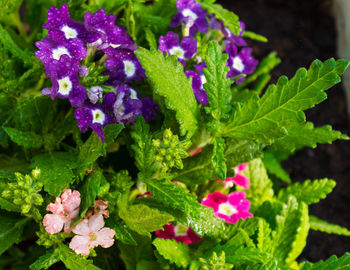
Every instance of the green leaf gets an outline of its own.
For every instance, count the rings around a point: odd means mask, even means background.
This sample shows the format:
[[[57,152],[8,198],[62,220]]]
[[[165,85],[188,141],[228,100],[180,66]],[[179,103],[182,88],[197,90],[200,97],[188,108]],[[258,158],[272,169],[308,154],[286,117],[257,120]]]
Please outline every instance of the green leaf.
[[[250,185],[249,189],[245,191],[248,199],[249,199],[253,209],[254,209],[261,205],[265,201],[272,200],[272,198],[274,193],[272,187],[272,183],[269,179],[263,164],[260,159],[256,159],[249,162],[248,168],[241,173],[248,177],[250,181]]]
[[[284,262],[289,263],[293,262],[299,255],[302,251],[306,244],[306,240],[309,228],[308,213],[308,208],[306,204],[302,202],[298,205],[298,203],[295,198],[291,196],[288,200],[286,205],[282,209],[281,213],[276,217],[277,222],[277,226],[276,230],[272,232],[273,248],[273,253],[280,262]]]
[[[261,218],[259,218],[258,223],[257,243],[257,248],[258,248],[263,251],[270,253],[272,248],[273,244],[271,237],[271,229],[267,221]]]
[[[100,185],[101,183],[104,179],[104,177],[101,171],[94,171],[88,176],[80,190],[81,198],[82,198],[80,208],[80,216],[82,219],[85,215],[88,208],[94,206],[94,202],[96,197],[99,192]]]
[[[267,263],[270,259],[270,255],[256,248],[250,247],[241,247],[237,249],[233,250],[227,251],[225,251],[226,255],[226,262],[231,263],[236,267],[239,267],[240,265],[247,264],[263,264]]]
[[[223,250],[219,256],[215,253],[217,252],[213,252],[209,258],[199,258],[200,265],[200,269],[207,270],[229,270],[233,268],[233,265],[228,263],[226,263],[226,258],[225,253]]]
[[[278,195],[278,198],[283,201],[287,201],[290,195],[293,195],[300,202],[304,202],[307,204],[311,204],[319,202],[322,199],[326,198],[327,194],[331,193],[336,184],[337,183],[333,180],[325,178],[324,179],[316,180],[310,181],[312,180],[307,180],[301,183],[295,183],[291,185],[284,189],[281,189]]]
[[[163,225],[167,224],[171,221],[174,220],[173,217],[168,214],[162,213],[155,209],[151,209],[145,205],[139,204],[137,205],[132,205],[128,207],[123,207],[119,208],[119,215],[125,222],[129,228],[133,230],[142,235],[147,235],[151,232],[162,229]]]
[[[73,154],[66,152],[55,152],[51,154],[44,154],[35,156],[31,165],[31,168],[37,168],[41,170],[39,178],[44,185],[44,190],[54,197],[58,196],[62,191],[65,188],[74,181],[75,176],[71,169],[76,168],[76,158]]]
[[[29,268],[32,270],[36,270],[47,269],[54,264],[60,260],[58,252],[55,250],[50,250],[45,254],[39,257],[35,262],[31,264]]]
[[[230,87],[232,80],[226,77],[229,67],[226,66],[228,55],[222,53],[222,49],[217,42],[212,41],[208,45],[207,54],[205,60],[207,67],[208,68],[202,69],[207,81],[204,85],[204,88],[208,94],[209,106],[205,109],[210,112],[214,119],[218,121],[227,118],[227,113],[231,110],[231,106],[229,104],[229,100],[231,95],[231,91]]]
[[[94,265],[93,264],[92,260],[88,260],[82,256],[77,254],[67,246],[63,244],[60,244],[57,249],[58,254],[60,259],[68,269],[73,270],[83,270],[81,269],[88,270],[98,270],[101,268],[99,268]]]
[[[166,259],[172,263],[176,264],[178,267],[182,267],[186,268],[190,263],[191,262],[190,253],[189,247],[184,243],[177,242],[176,240],[172,239],[164,239],[156,238],[153,242],[153,244],[156,248],[160,255],[161,255]]]
[[[195,132],[198,124],[197,122],[198,108],[196,100],[189,80],[184,73],[182,64],[178,62],[176,56],[164,56],[161,51],[152,49],[150,51],[142,48],[140,48],[135,52],[138,58],[146,72],[147,76],[153,87],[155,93],[165,98],[165,105],[170,109],[176,111],[176,117],[180,125],[181,136],[186,134],[189,139]]]
[[[297,123],[290,124],[287,128],[288,134],[284,137],[277,140],[271,147],[272,150],[285,151],[289,152],[293,152],[300,149],[304,147],[310,147],[315,148],[319,144],[329,144],[336,140],[340,139],[345,140],[349,140],[348,136],[338,131],[333,130],[331,126],[327,125],[320,127],[314,128],[314,124],[310,122],[306,122],[301,124]]]
[[[350,236],[350,230],[347,229],[347,228],[334,224],[328,222],[320,219],[314,216],[310,216],[309,219],[310,217],[309,223],[310,221],[310,227],[312,230],[324,232],[330,234],[335,234],[339,235]]]
[[[325,261],[321,261],[313,264],[308,262],[304,263],[300,269],[303,270],[343,270],[350,269],[350,255],[349,253],[345,253],[342,257],[338,258],[335,255],[330,257],[329,259]]]
[[[279,160],[270,152],[265,152],[264,155],[263,159],[262,159],[264,166],[269,174],[271,174],[275,176],[283,181],[287,183],[291,183],[291,179],[289,175],[283,168],[281,165]]]
[[[133,126],[134,130],[130,133],[135,143],[131,146],[135,154],[135,162],[136,166],[140,172],[139,178],[144,181],[148,177],[150,177],[153,173],[152,165],[155,159],[154,153],[154,149],[152,143],[152,135],[149,129],[150,129],[149,124],[147,124],[143,117],[139,116],[137,120]]]
[[[23,131],[13,128],[7,127],[3,127],[3,129],[11,139],[11,140],[19,145],[24,147],[27,148],[40,148],[42,145],[43,140],[41,136],[37,135],[35,132],[27,131]]]
[[[232,12],[228,10],[227,10],[220,5],[207,2],[200,3],[204,9],[208,10],[208,12],[212,14],[219,20],[223,21],[223,22],[228,29],[231,30],[234,35],[238,36],[241,30],[239,23],[239,19],[237,15],[236,15]]]
[[[137,242],[134,239],[131,234],[128,230],[126,225],[125,224],[122,220],[117,220],[115,217],[111,216],[110,218],[106,220],[106,227],[112,228],[115,232],[115,238],[121,242],[125,244],[137,246]]]
[[[314,61],[308,71],[303,68],[298,70],[296,74],[292,79],[288,81],[287,77],[283,76],[279,79],[277,85],[270,85],[263,97],[251,99],[236,110],[231,120],[227,123],[222,123],[222,135],[239,139],[244,139],[248,138],[257,140],[266,144],[271,144],[277,139],[286,135],[291,122],[293,123],[297,122],[301,123],[305,121],[305,116],[302,111],[310,108],[326,99],[325,90],[340,82],[340,76],[348,65],[348,61],[329,59],[323,63],[318,60]]]
[[[268,39],[266,37],[259,34],[255,33],[251,31],[244,31],[242,35],[242,37],[244,37],[254,40],[266,43],[267,41],[268,43]]]
[[[25,225],[29,220],[29,218],[24,218],[20,216],[12,214],[9,213],[4,211],[0,211],[0,255],[2,254],[10,247],[15,243],[17,243],[21,240],[23,229]]]
[[[212,161],[212,165],[218,178],[221,179],[226,179],[227,168],[226,165],[226,160],[224,156],[225,146],[225,140],[221,138],[218,138],[214,140],[214,148],[213,155],[211,161]]]

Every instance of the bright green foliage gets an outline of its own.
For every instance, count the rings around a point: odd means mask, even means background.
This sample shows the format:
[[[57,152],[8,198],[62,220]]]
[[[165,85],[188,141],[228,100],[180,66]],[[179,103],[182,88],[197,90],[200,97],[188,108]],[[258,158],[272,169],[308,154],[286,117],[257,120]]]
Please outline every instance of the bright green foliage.
[[[11,214],[7,212],[3,211],[0,211],[0,255],[2,254],[10,247],[15,243],[19,243],[22,239],[22,234],[24,227],[29,220],[28,218],[23,218],[17,215]]]
[[[81,197],[80,212],[80,216],[82,219],[85,215],[89,207],[93,207],[94,206],[94,202],[99,190],[101,183],[104,179],[104,177],[101,171],[94,171],[88,176],[80,190]]]
[[[310,216],[309,219],[310,224],[310,228],[313,230],[324,232],[330,234],[335,234],[339,235],[350,236],[350,230],[341,226],[334,224],[328,222],[320,219],[314,216]]]
[[[200,269],[207,270],[229,270],[233,268],[233,265],[228,263],[226,263],[225,254],[225,253],[223,250],[219,256],[214,251],[212,254],[208,259],[200,258],[199,261]]]
[[[233,34],[237,35],[240,33],[241,29],[239,24],[239,20],[238,16],[234,14],[234,13],[223,8],[221,5],[211,3],[214,1],[203,1],[201,4],[204,9],[208,10],[208,12],[214,14],[215,17],[220,20],[224,22],[225,26],[231,30]]]
[[[21,213],[29,217],[32,217],[38,221],[42,219],[39,211],[37,207],[43,204],[43,200],[42,196],[38,193],[42,190],[43,184],[39,180],[40,170],[36,169],[32,171],[31,175],[23,175],[19,173],[15,173],[15,182],[8,182],[5,187],[1,194],[2,197],[17,206],[21,208]]]
[[[40,169],[40,174],[39,179],[44,185],[44,190],[50,194],[54,196],[58,196],[64,188],[68,187],[68,185],[74,181],[75,174],[74,176],[72,169],[76,167],[76,159],[74,155],[70,153],[66,152],[57,152],[50,154],[44,154],[36,156],[33,159],[32,167]]]
[[[270,152],[265,152],[262,160],[266,169],[268,173],[273,175],[285,182],[287,183],[291,183],[291,179],[289,175],[282,167],[280,163],[274,155]]]
[[[156,139],[152,139],[152,143],[155,154],[155,160],[158,164],[157,167],[160,167],[161,171],[166,171],[171,168],[175,167],[182,170],[183,166],[182,159],[188,156],[186,149],[188,149],[191,143],[188,141],[179,141],[178,135],[174,135],[170,129],[166,129],[163,134],[163,140]]]
[[[24,147],[27,148],[40,148],[42,144],[42,137],[33,132],[25,131],[21,131],[17,129],[8,127],[3,127],[4,130],[11,139],[13,141],[19,145]]]
[[[172,263],[176,264],[178,267],[182,267],[186,268],[190,263],[191,262],[190,253],[189,247],[184,243],[177,242],[176,240],[172,239],[173,240],[156,238],[153,242],[153,244],[156,248],[160,255],[162,255],[164,258]]]
[[[94,61],[91,65],[88,65],[89,72],[87,76],[86,76],[81,80],[81,84],[85,87],[89,88],[93,86],[99,85],[103,85],[108,79],[108,76],[104,76],[103,74],[105,71],[105,67],[102,65],[100,65],[96,66]]]
[[[161,51],[151,50],[150,51],[140,48],[135,52],[138,58],[146,72],[148,79],[152,85],[155,94],[165,97],[165,104],[170,110],[174,110],[176,113],[176,117],[180,125],[181,136],[187,134],[187,138],[190,138],[195,132],[197,128],[197,119],[198,111],[197,102],[194,96],[190,81],[184,73],[182,64],[177,61],[176,57],[172,56],[164,56]]]
[[[281,76],[276,85],[270,85],[266,92],[262,98],[254,98],[243,104],[241,108],[236,110],[230,122],[223,125],[221,134],[224,136],[233,137],[237,139],[244,139],[248,138],[258,140],[266,144],[271,144],[275,140],[288,134],[290,122],[294,123],[297,122],[301,123],[305,120],[305,116],[302,111],[312,107],[322,101],[326,98],[325,90],[340,82],[340,76],[344,71],[348,65],[348,61],[330,59],[323,63],[317,60],[313,62],[308,71],[305,69],[299,69],[294,77],[289,82],[286,76]]]
[[[118,220],[114,219],[112,217],[105,221],[107,222],[106,226],[113,229],[115,232],[115,238],[121,242],[125,244],[132,245],[137,245],[137,243],[134,239],[130,232],[128,230],[126,225],[122,220]]]
[[[292,195],[297,198],[299,202],[304,202],[307,204],[311,204],[316,203],[322,199],[323,199],[332,191],[335,186],[335,181],[326,178],[317,180],[310,181],[312,180],[307,180],[301,183],[295,183],[291,185],[284,189],[281,189],[278,195],[279,200],[287,201],[290,195]]]
[[[306,262],[301,268],[301,270],[342,270],[349,269],[350,267],[350,255],[349,253],[345,253],[342,257],[338,258],[335,256],[331,256],[328,260],[319,262],[314,264]]]
[[[242,37],[246,37],[250,39],[262,42],[268,42],[268,39],[266,37],[259,34],[255,33],[251,31],[244,31],[242,35]]]
[[[218,178],[221,179],[225,179],[227,170],[226,161],[224,154],[225,147],[225,143],[224,139],[220,138],[214,140],[214,146],[212,160],[211,158],[213,168],[215,169],[215,172]]]
[[[47,232],[46,231],[43,226],[40,226],[40,231],[36,232],[37,237],[38,235],[38,240],[35,242],[39,245],[46,247],[46,248],[55,247],[61,243],[62,243],[63,240],[72,235],[64,233],[63,232],[55,234],[50,234]]]
[[[145,205],[139,204],[137,205],[132,205],[124,208],[124,207],[119,208],[119,215],[125,222],[129,228],[133,230],[142,235],[149,235],[150,232],[161,229],[163,225],[167,224],[174,219],[168,214],[159,212],[158,210],[149,208]]]
[[[57,250],[50,250],[45,254],[39,257],[34,263],[30,265],[30,269],[33,270],[38,270],[47,269],[54,264],[60,261],[59,254]]]
[[[210,113],[214,120],[219,121],[222,119],[226,119],[231,109],[229,102],[231,95],[230,87],[233,81],[225,76],[230,68],[226,66],[226,62],[228,58],[228,55],[221,52],[221,48],[218,43],[213,41],[208,44],[207,54],[205,60],[207,68],[203,69],[204,74],[207,82],[203,85],[208,95],[209,107],[205,107],[206,111]]]

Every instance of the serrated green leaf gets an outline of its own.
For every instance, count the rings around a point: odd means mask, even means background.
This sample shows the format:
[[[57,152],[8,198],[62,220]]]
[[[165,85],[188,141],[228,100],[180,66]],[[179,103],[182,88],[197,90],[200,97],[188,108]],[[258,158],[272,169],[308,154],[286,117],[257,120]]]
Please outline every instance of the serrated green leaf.
[[[142,235],[147,235],[151,232],[162,229],[163,225],[167,224],[174,219],[173,217],[168,214],[159,212],[158,210],[149,208],[145,205],[140,204],[136,205],[132,205],[128,207],[124,208],[119,208],[119,215],[125,222],[128,227],[133,230]]]
[[[271,174],[275,176],[283,181],[287,183],[291,183],[291,179],[289,175],[283,168],[278,160],[273,154],[269,152],[265,152],[264,155],[263,159],[262,159],[264,166],[269,174]]]
[[[191,260],[189,247],[184,243],[177,242],[176,240],[172,239],[164,239],[156,238],[153,242],[153,244],[156,248],[160,255],[161,255],[166,259],[172,263],[176,264],[179,267],[184,267],[184,268],[188,266]]]
[[[176,112],[176,117],[180,125],[181,136],[186,134],[189,139],[195,132],[198,124],[197,122],[198,108],[196,100],[189,80],[184,73],[182,64],[178,62],[175,56],[164,56],[162,52],[157,50],[151,49],[150,51],[142,48],[140,48],[135,52],[138,58],[146,72],[147,76],[153,87],[155,93],[165,98],[165,103],[168,108]]]
[[[278,195],[279,200],[287,201],[290,195],[293,195],[300,202],[304,202],[307,204],[311,204],[316,203],[322,199],[326,198],[327,195],[332,191],[336,184],[337,183],[333,180],[325,178],[318,180],[307,180],[301,183],[295,183],[286,187],[288,188],[281,189]]]
[[[88,176],[80,190],[81,198],[80,212],[80,216],[82,219],[85,215],[88,208],[94,206],[94,202],[96,197],[99,192],[100,185],[104,179],[104,177],[101,171],[94,171]]]
[[[309,217],[310,227],[312,230],[324,232],[330,234],[335,234],[339,235],[350,236],[350,230],[349,230],[346,228],[339,225],[330,223],[326,221],[320,219],[314,216],[311,216]]]
[[[220,138],[218,138],[214,140],[214,146],[213,155],[211,161],[212,161],[212,165],[218,178],[221,179],[226,179],[227,168],[226,164],[226,160],[224,155],[225,147],[225,143],[224,139]]]
[[[283,76],[279,79],[277,85],[270,85],[263,97],[261,98],[250,99],[247,103],[242,104],[241,108],[236,110],[231,120],[227,123],[222,123],[222,136],[233,137],[237,139],[244,139],[248,138],[257,140],[266,144],[271,144],[277,139],[286,135],[290,123],[298,122],[303,123],[306,117],[302,111],[312,107],[322,101],[326,98],[325,90],[340,82],[340,76],[343,70],[347,67],[348,63],[341,60],[336,61],[332,58],[323,63],[318,60],[313,62],[308,71],[305,69],[299,69],[294,77],[288,81],[287,77]]]
[[[0,255],[2,254],[10,247],[15,243],[17,243],[21,240],[23,229],[25,225],[29,220],[29,218],[24,218],[20,216],[12,214],[9,213],[4,211],[0,211]]]
[[[328,260],[315,263],[314,264],[307,262],[302,265],[301,270],[343,270],[350,269],[350,255],[349,253],[345,253],[342,257],[338,258],[335,255],[330,257]]]
[[[256,248],[250,247],[241,247],[235,250],[225,251],[226,255],[226,261],[234,265],[234,267],[238,267],[245,264],[251,265],[254,264],[264,264],[268,262],[271,258],[269,254],[260,250]]]
[[[268,43],[268,39],[265,36],[255,33],[251,31],[244,31],[242,35],[242,37],[244,37],[254,40],[266,43],[267,41]]]
[[[314,128],[313,123],[309,122],[299,124],[301,123],[292,123],[287,127],[288,133],[285,137],[278,139],[271,147],[272,150],[282,151],[293,152],[300,149],[304,147],[310,147],[315,148],[319,144],[329,144],[336,140],[340,139],[345,140],[349,140],[348,136],[338,131],[333,130],[331,126],[327,125],[320,127]]]
[[[35,262],[31,264],[29,268],[32,270],[36,270],[47,269],[54,264],[60,260],[58,252],[55,251],[57,250],[50,250],[45,254],[39,257]]]
[[[257,248],[258,248],[263,251],[270,253],[272,248],[273,244],[271,237],[271,229],[268,223],[268,222],[263,219],[259,219],[258,222],[257,244]]]
[[[204,87],[208,96],[209,105],[206,109],[206,111],[210,112],[212,116],[215,120],[219,121],[226,118],[228,113],[231,109],[229,101],[231,94],[230,86],[232,82],[232,80],[226,77],[229,68],[225,65],[229,55],[221,53],[222,49],[218,43],[213,41],[209,43],[206,56],[205,61],[207,67],[203,70],[206,80]]]
[[[60,259],[68,269],[73,270],[83,270],[81,269],[88,270],[98,270],[101,269],[94,265],[93,264],[92,260],[88,260],[82,256],[77,254],[67,246],[63,244],[60,244],[57,249],[58,254]]]
[[[231,30],[234,35],[238,36],[241,30],[239,23],[239,19],[237,15],[230,11],[222,7],[221,5],[212,3],[211,3],[207,1],[202,3],[201,2],[202,7],[212,14],[218,19],[222,21],[229,30]]]
[[[7,127],[3,127],[3,129],[11,139],[11,140],[19,145],[24,147],[27,148],[39,148],[42,146],[43,138],[35,133],[36,132],[27,131],[23,131],[13,128]]]
[[[40,181],[44,184],[44,190],[54,197],[58,196],[62,191],[65,188],[74,181],[75,176],[71,169],[76,168],[76,158],[73,154],[66,152],[55,152],[51,154],[44,154],[35,156],[31,165],[31,168],[37,168],[41,170],[39,177]]]
[[[199,263],[200,269],[207,270],[229,270],[233,268],[233,265],[226,262],[225,252],[223,250],[219,256],[214,251],[212,254],[209,258],[199,258]]]
[[[125,223],[121,220],[116,220],[112,215],[110,218],[106,220],[106,227],[112,228],[115,232],[115,238],[121,242],[125,244],[137,246],[137,242],[134,239],[131,234],[127,229],[127,227]]]

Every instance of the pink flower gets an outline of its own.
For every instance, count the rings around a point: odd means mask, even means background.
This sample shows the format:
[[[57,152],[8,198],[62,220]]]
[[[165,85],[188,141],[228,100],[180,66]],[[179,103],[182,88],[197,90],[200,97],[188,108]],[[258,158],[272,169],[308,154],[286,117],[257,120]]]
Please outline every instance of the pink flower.
[[[202,153],[202,148],[198,148],[194,150],[189,153],[190,156],[194,156],[200,153],[201,151]]]
[[[214,212],[214,216],[224,219],[228,223],[236,223],[240,218],[245,219],[248,217],[253,217],[253,215],[248,212],[250,207],[250,202],[244,198],[246,198],[246,194],[243,192],[239,192],[235,191],[227,195],[219,192],[210,193],[206,198],[202,199],[201,204],[209,207],[213,208]]]
[[[71,222],[78,216],[79,212],[79,207],[81,200],[79,191],[74,190],[73,192],[70,188],[63,191],[60,197],[57,197],[55,203],[51,203],[47,206],[46,210],[51,212],[54,214],[47,214],[44,216],[43,223],[47,232],[50,234],[54,234],[60,232],[64,225],[64,232],[67,233],[71,232],[70,226]]]
[[[109,212],[110,211],[106,210],[108,206],[108,201],[99,200],[95,200],[94,205],[94,213],[96,214],[100,214],[107,218],[109,217]]]
[[[232,187],[233,185],[233,183],[245,189],[249,189],[250,183],[249,178],[241,174],[240,173],[240,172],[245,170],[248,166],[248,163],[244,163],[244,164],[239,165],[234,168],[235,172],[235,176],[226,178],[224,182],[226,188],[228,187]]]
[[[70,243],[69,247],[73,250],[78,254],[85,256],[89,255],[90,249],[99,246],[99,245],[105,248],[111,247],[114,243],[114,239],[115,231],[109,228],[103,228],[105,223],[102,214],[97,214],[92,216],[88,219],[84,219],[76,225],[73,229],[73,233],[77,234],[72,239]]]
[[[155,235],[156,234],[158,238],[169,239],[174,239],[179,242],[183,242],[186,244],[197,243],[202,240],[201,239],[192,229],[178,222],[176,226],[175,226],[171,223],[167,224],[169,225],[164,225],[163,228],[165,230],[159,230],[155,231]]]

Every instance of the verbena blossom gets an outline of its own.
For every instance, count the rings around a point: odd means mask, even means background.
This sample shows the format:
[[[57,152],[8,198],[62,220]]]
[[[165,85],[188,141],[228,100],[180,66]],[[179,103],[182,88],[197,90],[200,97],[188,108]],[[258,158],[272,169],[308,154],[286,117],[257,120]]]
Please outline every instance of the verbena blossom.
[[[231,193],[227,195],[219,192],[215,192],[207,195],[207,197],[202,199],[201,204],[205,206],[210,207],[214,210],[214,216],[224,219],[228,223],[236,223],[240,219],[245,219],[249,217],[254,217],[249,211],[250,207],[250,202],[246,199],[246,195],[244,192],[240,192],[236,191]]]
[[[202,9],[201,5],[194,0],[177,0],[176,5],[178,11],[173,18],[170,25],[172,27],[176,27],[182,24],[184,25],[187,31],[187,35],[194,36],[198,30],[202,33],[206,33],[208,30],[208,23],[206,19],[207,15],[206,11]]]
[[[230,69],[228,73],[227,72],[227,77],[233,78],[239,75],[248,75],[254,72],[258,63],[258,61],[254,59],[252,55],[251,56],[252,50],[251,48],[242,48],[239,53],[237,48],[234,44],[230,42],[226,44],[226,48],[225,49],[229,57],[226,64]],[[239,78],[236,82],[238,84],[242,83],[245,79],[245,77],[241,77],[243,78]]]
[[[166,51],[169,55],[175,55],[177,56],[179,61],[180,61],[185,67],[186,63],[185,59],[191,59],[197,52],[197,41],[195,40],[191,37],[184,37],[181,42],[180,44],[179,41],[179,36],[175,33],[170,31],[165,35],[167,36],[160,36],[158,49],[162,51],[165,55]]]
[[[206,65],[204,62],[202,63],[194,66],[197,70],[197,72],[191,70],[185,71],[185,73],[188,78],[191,77],[192,79],[192,88],[195,96],[199,103],[203,105],[208,105],[208,96],[203,86],[206,82],[206,79],[202,71],[202,69],[206,67]]]
[[[78,254],[85,256],[89,255],[90,249],[99,246],[106,248],[111,247],[114,243],[114,239],[115,231],[112,229],[104,227],[105,223],[101,212],[93,215],[88,218],[85,218],[76,225],[72,230],[75,235],[68,246]]]
[[[72,106],[77,108],[75,114],[80,129],[83,133],[90,127],[104,141],[103,127],[117,122],[124,124],[134,122],[138,114],[142,114],[147,121],[155,119],[158,107],[150,97],[137,98],[137,102],[130,101],[130,96],[122,98],[118,97],[117,88],[121,85],[143,80],[146,76],[144,71],[134,52],[138,48],[127,34],[124,27],[115,25],[116,15],[107,15],[103,8],[92,14],[86,11],[83,24],[71,20],[67,5],[63,4],[60,10],[53,6],[49,9],[46,22],[43,27],[47,29],[49,34],[41,41],[35,43],[39,49],[35,54],[44,64],[46,71],[46,76],[51,79],[53,86],[42,90],[42,94],[49,95],[52,99],[57,98],[69,99]],[[115,86],[115,92],[104,91],[103,85],[95,84],[96,81]],[[120,110],[114,115],[116,106]],[[90,72],[91,78],[86,79]],[[134,112],[131,117],[129,112]],[[133,89],[136,94],[138,97],[137,91]]]
[[[232,187],[234,183],[235,184],[245,189],[249,189],[250,183],[250,181],[248,177],[240,173],[241,172],[247,169],[249,163],[244,163],[240,165],[239,165],[234,168],[235,174],[235,176],[233,177],[227,177],[225,180],[225,186],[228,187]]]
[[[158,238],[169,239],[174,239],[179,242],[182,242],[186,244],[197,243],[201,241],[201,237],[198,236],[191,228],[184,225],[178,222],[175,226],[171,223],[168,224],[163,226],[163,230],[159,230],[155,231],[155,235],[156,234]]]
[[[71,230],[70,225],[78,216],[79,212],[79,208],[81,200],[79,191],[68,189],[63,191],[60,197],[56,197],[55,203],[51,203],[47,206],[46,210],[52,212],[52,214],[47,214],[44,216],[43,223],[46,231],[50,234],[54,234],[60,232],[64,226],[64,232],[69,233]]]

